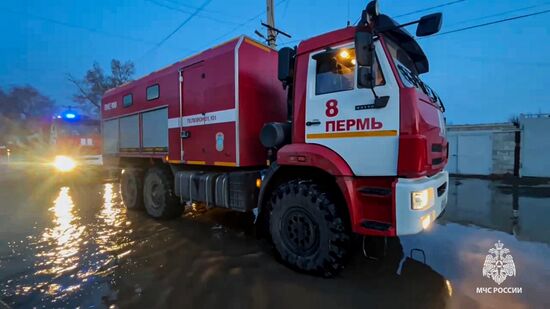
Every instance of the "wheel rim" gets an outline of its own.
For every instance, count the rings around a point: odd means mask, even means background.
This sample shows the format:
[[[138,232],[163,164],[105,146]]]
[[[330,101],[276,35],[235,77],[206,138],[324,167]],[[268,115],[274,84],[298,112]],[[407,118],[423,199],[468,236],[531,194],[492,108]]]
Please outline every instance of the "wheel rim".
[[[301,256],[309,256],[317,250],[319,243],[319,230],[318,225],[310,213],[301,207],[291,207],[283,215],[281,225],[282,238],[286,246],[294,253]]]
[[[151,186],[151,195],[150,193],[151,199],[151,206],[156,209],[157,209],[162,205],[163,201],[163,194],[162,185],[157,182],[153,182]]]

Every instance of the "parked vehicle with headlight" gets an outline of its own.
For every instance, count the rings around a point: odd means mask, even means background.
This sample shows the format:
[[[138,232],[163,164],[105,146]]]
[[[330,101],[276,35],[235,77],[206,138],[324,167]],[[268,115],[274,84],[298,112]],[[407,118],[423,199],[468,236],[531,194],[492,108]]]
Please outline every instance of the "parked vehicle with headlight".
[[[102,153],[102,149],[100,129],[100,121],[70,111],[66,111],[53,119],[49,128],[49,156],[51,165],[59,172],[64,173],[72,172],[76,169],[81,171],[86,170],[99,169],[103,166]]]

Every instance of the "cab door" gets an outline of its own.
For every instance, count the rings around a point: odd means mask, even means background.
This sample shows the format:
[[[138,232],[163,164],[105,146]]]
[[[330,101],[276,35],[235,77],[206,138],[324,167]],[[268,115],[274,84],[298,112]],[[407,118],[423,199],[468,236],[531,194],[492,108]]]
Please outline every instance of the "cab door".
[[[333,57],[320,57],[315,55],[325,52],[325,49],[312,53],[309,58],[308,69],[307,95],[305,124],[306,142],[326,146],[340,155],[348,164],[356,176],[394,176],[397,172],[399,121],[399,88],[381,45],[378,40],[375,44],[377,60],[374,66],[377,81],[374,90],[379,97],[390,97],[385,107],[374,106],[375,97],[371,89],[357,88],[357,71],[355,61],[355,52],[353,43],[329,47],[337,51]]]

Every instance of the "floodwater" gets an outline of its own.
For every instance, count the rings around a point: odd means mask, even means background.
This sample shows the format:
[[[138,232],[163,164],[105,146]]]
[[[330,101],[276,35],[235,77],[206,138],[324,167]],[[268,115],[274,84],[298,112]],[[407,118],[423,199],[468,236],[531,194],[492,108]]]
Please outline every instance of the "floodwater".
[[[114,183],[65,184],[46,179],[29,181],[20,179],[0,180],[0,295],[3,302],[10,307],[124,307],[273,308],[301,307],[336,308],[399,307],[438,308],[444,307],[467,308],[490,307],[501,308],[550,307],[550,261],[550,182],[520,184],[513,182],[472,179],[451,179],[448,209],[429,231],[418,235],[377,241],[368,240],[370,258],[363,257],[360,238],[347,267],[334,279],[323,279],[295,272],[277,262],[267,244],[256,239],[251,217],[245,214],[195,207],[180,219],[169,221],[154,221],[141,212],[128,211],[122,206],[118,185]],[[481,274],[485,259],[498,240],[508,249],[515,266],[515,276],[508,277],[499,285]],[[506,287],[521,288],[521,293],[480,294],[475,291],[479,287]]]

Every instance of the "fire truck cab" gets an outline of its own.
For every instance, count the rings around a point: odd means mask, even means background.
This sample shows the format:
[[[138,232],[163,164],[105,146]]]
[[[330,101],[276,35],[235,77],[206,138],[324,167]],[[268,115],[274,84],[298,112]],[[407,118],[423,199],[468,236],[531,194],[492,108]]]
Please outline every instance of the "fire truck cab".
[[[366,8],[358,25],[344,28],[303,41],[295,48],[283,48],[277,52],[247,37],[240,37],[110,91],[103,97],[102,108],[105,164],[122,168],[121,193],[127,208],[143,208],[154,218],[172,218],[181,215],[185,203],[199,202],[208,206],[254,212],[259,230],[268,235],[283,261],[291,266],[308,272],[330,276],[342,268],[349,249],[351,234],[392,237],[417,233],[427,228],[442,212],[447,202],[448,175],[444,168],[447,162],[448,146],[445,132],[444,107],[440,97],[418,77],[429,70],[427,57],[413,37],[402,27],[418,22],[417,37],[439,32],[442,14],[431,14],[411,23],[400,25],[386,15],[380,14],[374,0]]]
[[[69,110],[53,118],[49,127],[49,151],[48,158],[54,158],[51,162],[56,171],[63,173],[69,173],[76,169],[80,171],[95,169],[99,170],[103,164],[102,159],[102,150],[100,128],[100,121],[83,115],[78,114]]]

